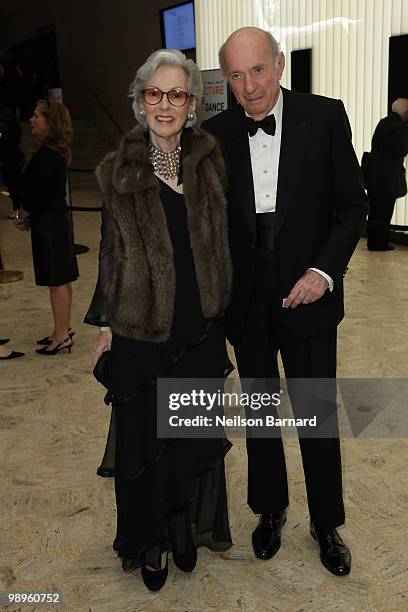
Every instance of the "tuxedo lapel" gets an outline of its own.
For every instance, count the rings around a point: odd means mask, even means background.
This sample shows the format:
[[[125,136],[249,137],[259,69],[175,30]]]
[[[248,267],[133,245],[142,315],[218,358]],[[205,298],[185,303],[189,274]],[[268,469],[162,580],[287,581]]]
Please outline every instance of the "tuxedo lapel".
[[[278,180],[276,206],[276,233],[278,233],[283,223],[288,210],[292,202],[301,172],[302,165],[307,149],[307,144],[311,123],[311,118],[304,114],[298,99],[288,90],[282,88],[283,96],[283,110],[281,144],[279,162]]]
[[[233,109],[233,115],[231,115],[229,126],[228,149],[228,156],[231,163],[232,175],[230,178],[232,185],[230,186],[235,194],[234,201],[238,201],[246,218],[254,237],[256,236],[256,217],[254,189],[248,135],[245,118],[245,114],[242,106],[236,105]]]

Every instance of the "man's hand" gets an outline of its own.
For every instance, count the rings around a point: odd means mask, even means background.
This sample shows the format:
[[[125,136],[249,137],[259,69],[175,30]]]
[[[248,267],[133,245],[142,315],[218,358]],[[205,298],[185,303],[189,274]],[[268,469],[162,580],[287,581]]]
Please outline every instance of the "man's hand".
[[[28,231],[29,229],[29,224],[28,226],[29,218],[29,213],[22,208],[20,208],[16,214],[15,221],[15,226],[20,230],[24,231]]]
[[[94,350],[92,356],[92,368],[94,368],[103,353],[111,349],[112,335],[112,331],[110,330],[100,332],[95,344]]]
[[[323,296],[328,286],[327,280],[320,274],[312,270],[308,270],[296,283],[293,287],[288,297],[284,301],[284,308],[289,308],[293,309],[302,304],[309,304],[315,302]]]

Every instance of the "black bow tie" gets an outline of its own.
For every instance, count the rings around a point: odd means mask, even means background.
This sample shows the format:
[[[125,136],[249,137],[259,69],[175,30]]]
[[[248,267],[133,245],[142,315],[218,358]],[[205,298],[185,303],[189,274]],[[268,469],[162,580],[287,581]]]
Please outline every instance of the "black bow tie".
[[[260,127],[266,134],[271,135],[275,135],[276,125],[275,117],[273,114],[268,116],[260,121],[255,121],[250,117],[246,117],[247,123],[247,128],[248,132],[251,137],[255,135]]]

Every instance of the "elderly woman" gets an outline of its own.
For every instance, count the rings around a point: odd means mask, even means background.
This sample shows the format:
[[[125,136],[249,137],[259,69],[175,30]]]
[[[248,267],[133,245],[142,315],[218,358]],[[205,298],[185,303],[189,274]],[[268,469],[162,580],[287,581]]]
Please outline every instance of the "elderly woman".
[[[104,198],[99,278],[96,293],[85,320],[91,324],[104,325],[95,345],[94,364],[109,349],[110,393],[114,410],[106,456],[114,457],[115,486],[117,510],[117,533],[114,544],[125,571],[141,566],[143,579],[148,589],[157,590],[164,585],[168,573],[167,554],[170,550],[176,567],[191,572],[196,565],[196,546],[202,543],[214,550],[225,550],[231,546],[226,499],[224,457],[231,444],[224,439],[161,439],[157,437],[156,378],[223,378],[230,369],[225,343],[223,314],[229,302],[231,290],[231,265],[228,245],[224,163],[215,140],[204,131],[193,128],[202,89],[200,73],[195,63],[176,50],[158,50],[139,68],[131,88],[133,107],[139,125],[125,135],[116,153],[107,156],[96,171]]]

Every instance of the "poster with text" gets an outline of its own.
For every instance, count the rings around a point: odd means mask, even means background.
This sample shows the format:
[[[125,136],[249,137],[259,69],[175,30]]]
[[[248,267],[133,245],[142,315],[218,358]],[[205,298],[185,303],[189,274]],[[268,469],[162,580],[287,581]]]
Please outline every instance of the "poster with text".
[[[202,71],[203,89],[200,112],[198,117],[199,123],[223,111],[228,109],[228,90],[227,83],[220,69],[210,70]]]

